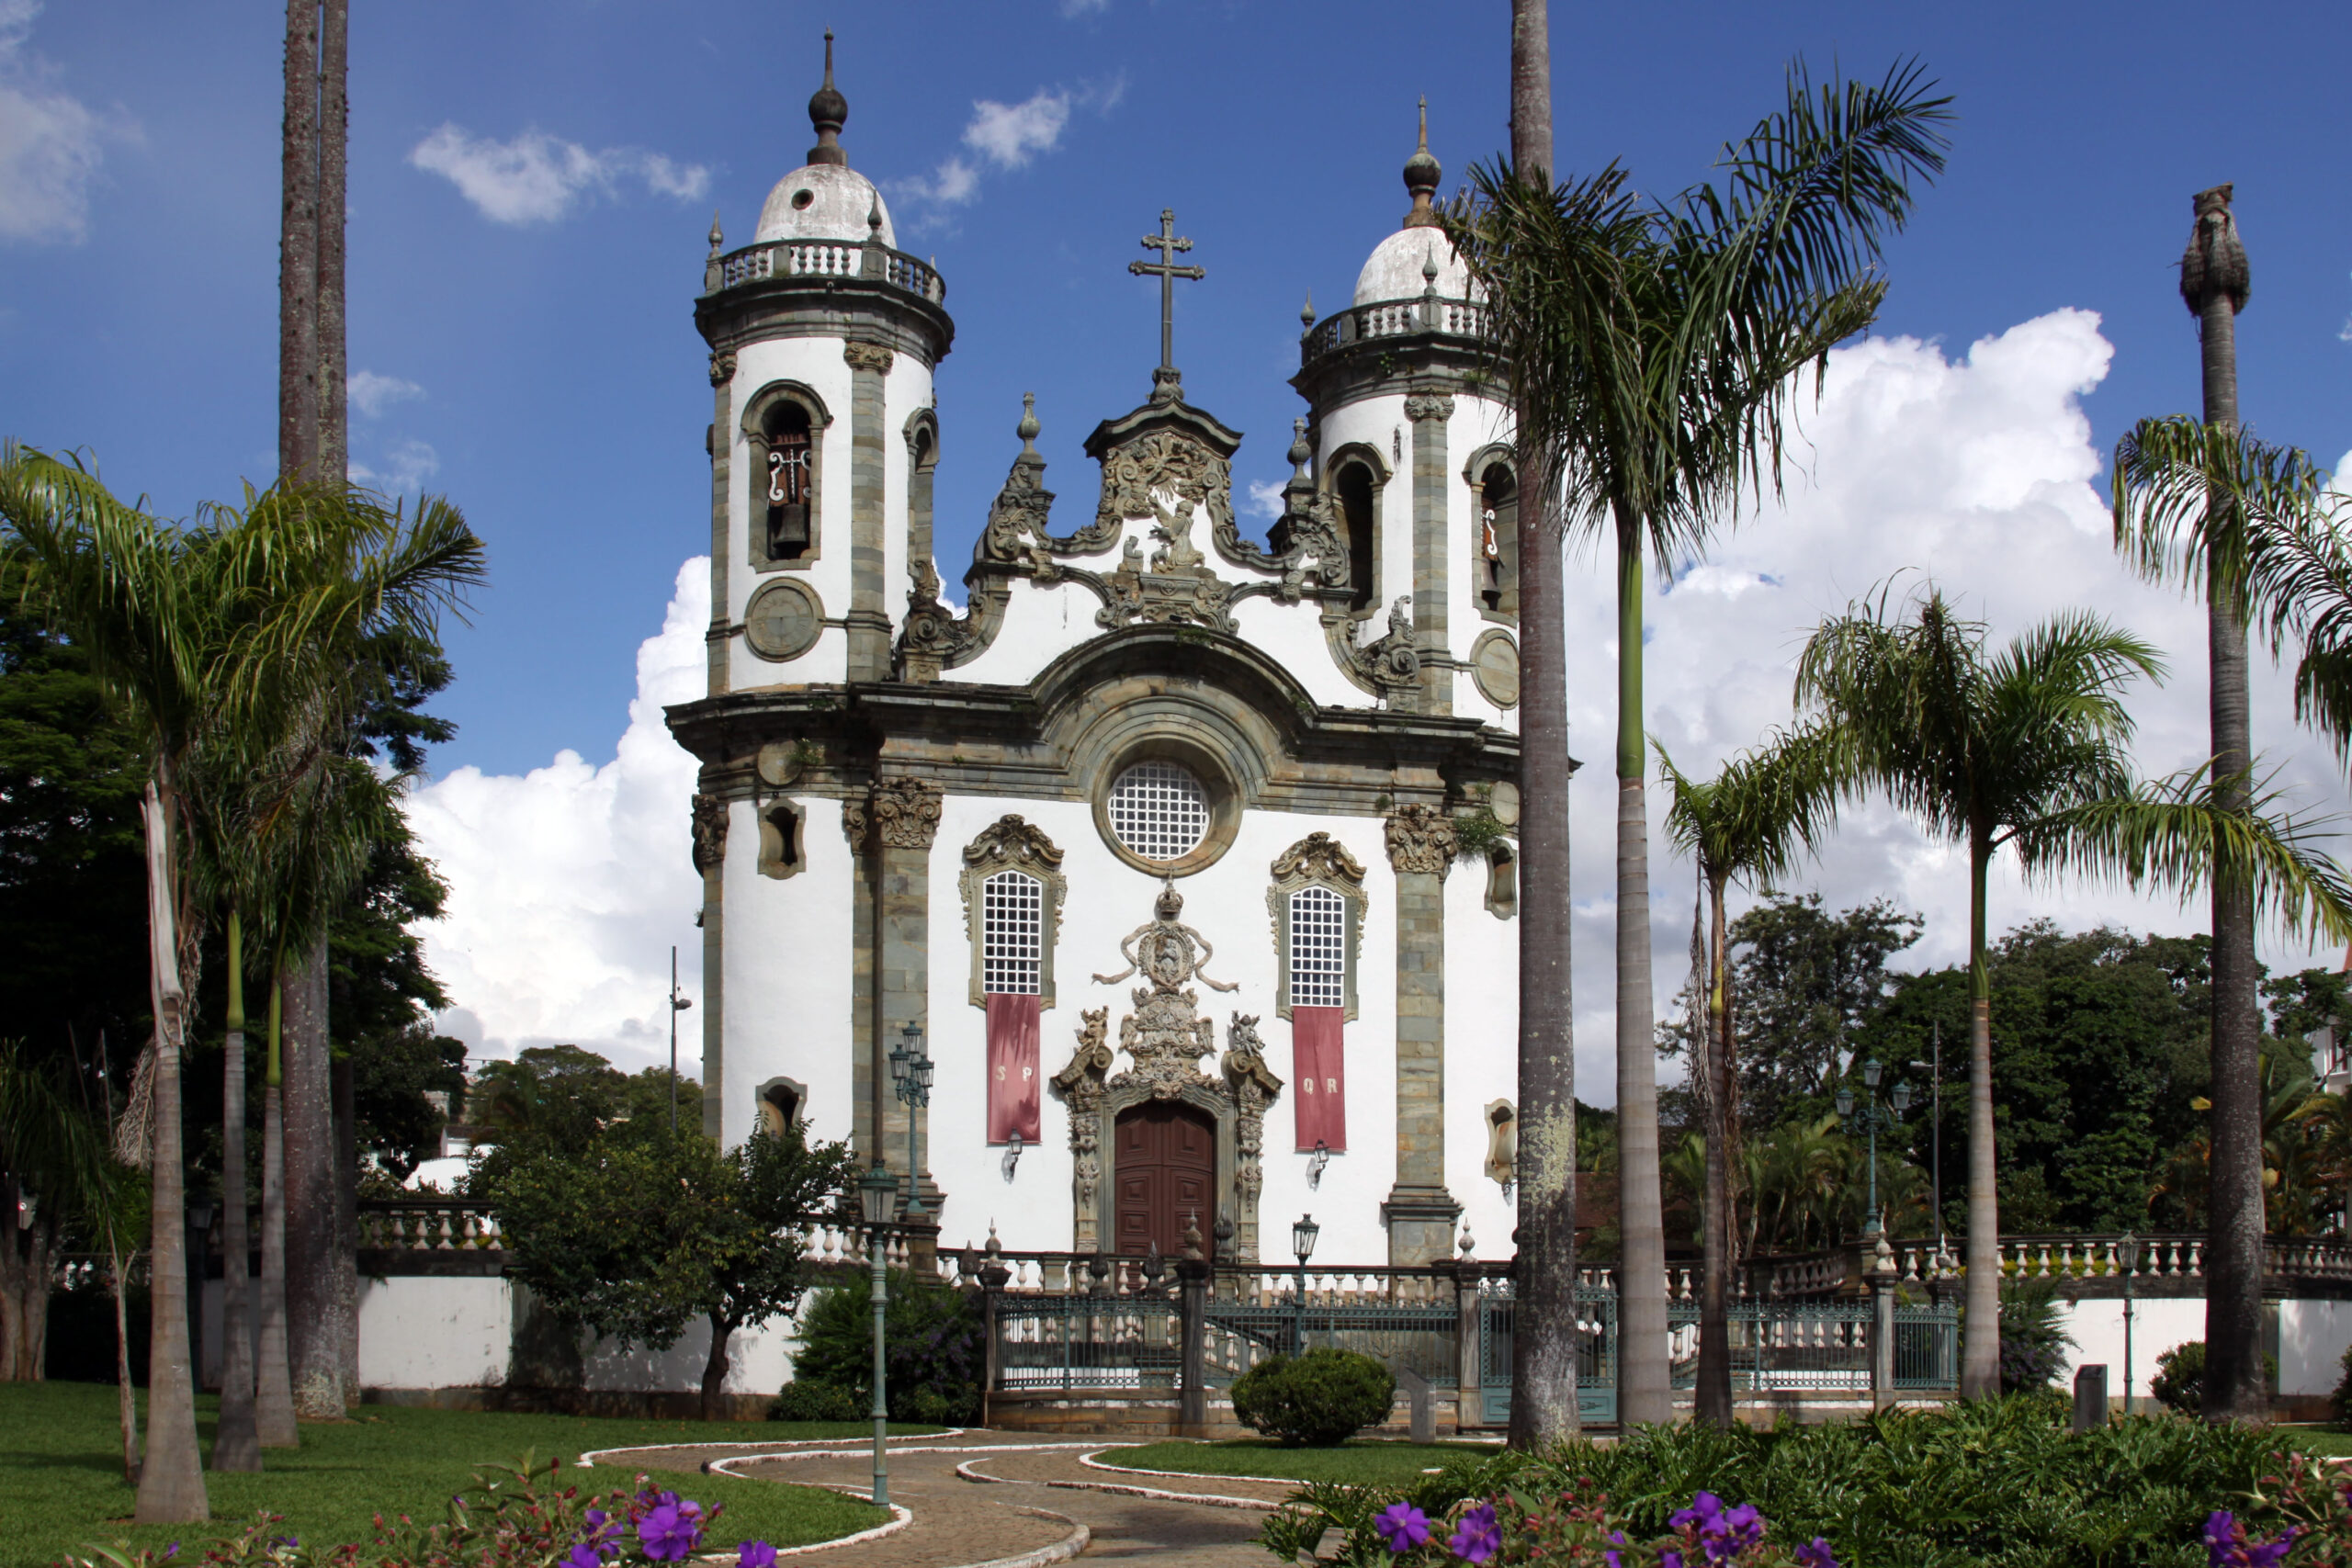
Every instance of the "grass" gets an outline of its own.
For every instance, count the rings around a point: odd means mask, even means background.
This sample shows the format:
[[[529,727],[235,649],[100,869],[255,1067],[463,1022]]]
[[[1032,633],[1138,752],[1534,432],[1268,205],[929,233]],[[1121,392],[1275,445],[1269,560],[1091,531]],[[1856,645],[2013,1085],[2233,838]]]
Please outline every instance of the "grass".
[[[1167,1441],[1115,1450],[1102,1456],[1101,1462],[1140,1469],[1309,1482],[1316,1481],[1379,1485],[1403,1485],[1419,1481],[1426,1472],[1455,1461],[1483,1458],[1496,1451],[1493,1445],[1469,1443],[1427,1444],[1375,1439],[1355,1439],[1333,1449],[1287,1448],[1264,1438],[1211,1442]]]
[[[303,1425],[300,1451],[266,1451],[263,1474],[206,1473],[212,1515],[209,1524],[134,1528],[128,1523],[135,1494],[122,1480],[116,1390],[108,1384],[46,1383],[0,1384],[0,1568],[35,1568],[86,1542],[129,1540],[135,1547],[183,1541],[182,1562],[200,1555],[201,1543],[232,1534],[260,1509],[286,1516],[286,1531],[311,1542],[368,1541],[374,1513],[436,1521],[449,1495],[469,1484],[476,1465],[516,1462],[526,1450],[569,1461],[589,1450],[649,1444],[734,1441],[748,1444],[871,1433],[862,1426],[790,1423],[712,1423],[495,1414],[368,1405],[353,1421]],[[727,1505],[708,1540],[713,1548],[760,1538],[780,1547],[829,1540],[881,1523],[887,1516],[867,1504],[819,1488],[697,1474],[664,1482],[707,1506]],[[629,1488],[637,1472],[623,1465],[566,1470],[565,1480],[587,1493]],[[198,1438],[209,1454],[218,1398],[198,1400]]]
[[[2281,1438],[2304,1452],[2324,1456],[2352,1456],[2352,1434],[2323,1427],[2299,1426],[2280,1426],[2275,1429]]]

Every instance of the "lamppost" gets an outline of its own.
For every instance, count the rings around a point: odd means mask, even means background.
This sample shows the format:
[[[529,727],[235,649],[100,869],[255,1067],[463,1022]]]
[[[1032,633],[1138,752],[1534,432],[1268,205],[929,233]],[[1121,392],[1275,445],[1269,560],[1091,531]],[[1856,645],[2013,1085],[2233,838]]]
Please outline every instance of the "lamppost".
[[[672,953],[673,977],[669,998],[670,1018],[670,1134],[674,1138],[677,1127],[678,1096],[677,1040],[677,1014],[692,1006],[692,1001],[684,997],[678,987],[677,948],[673,945]]]
[[[209,1237],[216,1208],[210,1196],[200,1191],[190,1196],[185,1205],[187,1298],[195,1386],[203,1387],[204,1338],[203,1334],[203,1301],[209,1254]]]
[[[1907,1081],[1895,1085],[1890,1095],[1892,1110],[1880,1104],[1877,1093],[1883,1073],[1882,1064],[1873,1057],[1862,1066],[1867,1101],[1858,1111],[1851,1089],[1841,1088],[1836,1095],[1836,1104],[1841,1122],[1852,1122],[1867,1130],[1869,1153],[1868,1215],[1864,1235],[1874,1240],[1882,1230],[1876,1190],[1876,1138],[1882,1126],[1892,1131],[1910,1106],[1911,1091]]]
[[[1303,1320],[1305,1284],[1305,1268],[1313,1252],[1320,1229],[1308,1214],[1304,1214],[1293,1226],[1293,1246],[1298,1267],[1297,1284],[1294,1303],[1294,1357],[1303,1352]]]
[[[877,1145],[877,1157],[857,1184],[861,1213],[868,1230],[873,1351],[871,1416],[873,1420],[873,1474],[871,1498],[876,1506],[888,1506],[888,1481],[886,1445],[887,1410],[885,1339],[887,1301],[886,1237],[897,1188],[896,1180],[879,1156]]]
[[[2122,1373],[2123,1413],[2128,1416],[2133,1413],[2132,1378],[2133,1359],[2133,1302],[2132,1293],[2140,1241],[2128,1230],[2119,1240],[2116,1249],[2122,1272],[2123,1359]]]
[[[922,1025],[911,1021],[904,1026],[902,1043],[888,1052],[888,1060],[898,1099],[909,1108],[908,1122],[910,1160],[909,1196],[904,1214],[910,1224],[918,1223],[927,1214],[919,1194],[920,1163],[917,1156],[915,1110],[927,1105],[933,1077],[933,1063],[924,1052]]]

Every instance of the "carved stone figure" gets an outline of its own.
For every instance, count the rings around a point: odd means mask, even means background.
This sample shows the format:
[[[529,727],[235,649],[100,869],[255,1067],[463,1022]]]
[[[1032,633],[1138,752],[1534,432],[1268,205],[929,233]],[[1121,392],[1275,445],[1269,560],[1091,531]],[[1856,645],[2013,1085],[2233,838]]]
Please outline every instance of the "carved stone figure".
[[[940,579],[929,558],[914,560],[909,570],[915,582],[908,595],[908,609],[895,651],[899,679],[915,682],[935,682],[946,670],[978,649],[984,640],[973,610],[959,617],[939,602]]]
[[[709,378],[711,385],[715,388],[724,385],[733,378],[738,359],[732,351],[713,353],[709,357]]]
[[[844,361],[854,369],[863,369],[887,374],[893,365],[895,356],[892,350],[882,344],[853,341],[843,344]]]
[[[1349,666],[1372,689],[1393,706],[1407,706],[1416,700],[1421,680],[1417,632],[1409,612],[1410,594],[1396,598],[1388,612],[1386,634],[1368,644],[1349,648]],[[1352,623],[1343,615],[1326,622],[1336,632],[1352,637]]]
[[[1099,1244],[1096,1201],[1102,1174],[1100,1156],[1100,1113],[1106,1075],[1115,1057],[1107,1042],[1108,1007],[1082,1010],[1077,1048],[1070,1061],[1049,1079],[1050,1086],[1069,1108],[1069,1142],[1073,1158],[1073,1193],[1076,1220],[1074,1250],[1091,1253]]]
[[[720,796],[707,793],[697,793],[694,798],[692,812],[692,860],[697,872],[707,874],[723,863],[729,819],[727,804]]]
[[[1448,874],[1458,847],[1457,835],[1449,817],[1441,808],[1419,802],[1398,807],[1387,818],[1385,830],[1386,848],[1394,869],[1400,874],[1435,874],[1442,879]]]

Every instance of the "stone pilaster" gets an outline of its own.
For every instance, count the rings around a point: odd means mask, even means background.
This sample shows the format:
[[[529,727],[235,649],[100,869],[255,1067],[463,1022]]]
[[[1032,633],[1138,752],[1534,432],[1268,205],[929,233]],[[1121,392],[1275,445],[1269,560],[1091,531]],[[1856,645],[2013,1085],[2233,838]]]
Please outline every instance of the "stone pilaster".
[[[1412,425],[1411,490],[1413,522],[1413,614],[1419,637],[1424,713],[1451,715],[1453,669],[1448,631],[1451,609],[1449,564],[1447,425],[1455,406],[1453,398],[1441,395],[1408,396],[1405,411]]]
[[[729,690],[729,662],[730,637],[729,581],[730,561],[729,527],[733,419],[732,383],[737,362],[734,353],[712,353],[708,369],[714,395],[713,421],[709,434],[712,494],[711,543],[711,619],[707,637],[708,695],[718,696]]]
[[[1385,838],[1396,881],[1396,1175],[1382,1213],[1389,1232],[1391,1265],[1419,1265],[1452,1257],[1453,1222],[1461,1211],[1445,1186],[1444,1134],[1444,882],[1456,851],[1456,833],[1442,808],[1419,803],[1401,806],[1386,820]]]
[[[895,355],[881,344],[851,342],[844,344],[844,358],[851,369],[851,604],[845,617],[848,636],[848,678],[852,681],[888,680],[891,667],[891,626],[885,604],[885,507],[888,437],[884,426],[884,382]]]
[[[724,859],[729,823],[729,804],[719,795],[700,792],[693,802],[693,862],[703,881],[702,931],[702,1129],[705,1136],[724,1142],[726,1133],[724,1095],[723,919]]]
[[[850,1075],[853,1088],[852,1147],[862,1168],[875,1162],[878,1128],[887,1133],[887,1081],[876,1081],[874,1043],[879,1026],[876,956],[876,872],[865,798],[862,796],[842,801],[842,829],[850,847],[853,884],[851,1051]]]
[[[898,1101],[888,1073],[888,1052],[901,1043],[903,1030],[910,1021],[924,1026],[927,1050],[937,1050],[928,1025],[930,855],[942,811],[939,786],[917,778],[896,777],[876,782],[866,806],[875,873],[876,1031],[869,1058],[887,1134],[882,1153],[890,1168],[919,1182],[927,1195],[936,1190],[929,1178],[923,1136],[928,1117],[917,1117],[912,1172],[909,1172],[906,1108]]]

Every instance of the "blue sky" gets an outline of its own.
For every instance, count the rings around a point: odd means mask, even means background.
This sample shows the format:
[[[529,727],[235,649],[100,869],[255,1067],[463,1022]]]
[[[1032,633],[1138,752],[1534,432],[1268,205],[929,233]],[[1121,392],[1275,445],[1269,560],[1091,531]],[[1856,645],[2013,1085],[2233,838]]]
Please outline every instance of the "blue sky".
[[[412,812],[454,892],[427,948],[459,1004],[442,1022],[486,1054],[573,1039],[641,1066],[665,1048],[668,945],[695,949],[685,807],[694,767],[662,733],[660,705],[695,694],[707,605],[686,562],[707,547],[705,349],[691,325],[713,207],[741,244],[771,186],[803,159],[823,28],[837,29],[849,158],[888,193],[902,248],[938,259],[958,338],[940,374],[939,555],[951,583],[1014,451],[1022,392],[1036,391],[1051,486],[1084,512],[1097,482],[1083,434],[1142,400],[1157,354],[1157,286],[1125,272],[1169,205],[1209,277],[1180,288],[1176,351],[1192,400],[1244,432],[1236,490],[1285,478],[1300,303],[1345,304],[1364,255],[1400,217],[1418,96],[1449,188],[1505,141],[1508,5],[1114,0],[809,5],[635,0],[360,0],[353,39],[350,324],[354,459],[383,483],[447,492],[489,541],[493,581],[449,641],[458,678],[439,705],[461,726]],[[2195,407],[2198,352],[2175,277],[2195,190],[2232,179],[2255,282],[2239,331],[2246,417],[2334,467],[2352,445],[2352,231],[2342,103],[2352,7],[2331,6],[2043,5],[1555,4],[1555,104],[1563,171],[1623,159],[1645,189],[1679,189],[1777,99],[1789,59],[1871,76],[1913,54],[1957,96],[1951,168],[1891,248],[1880,335],[1839,354],[1785,509],[1741,529],[1651,606],[1649,728],[1697,773],[1787,714],[1788,661],[1803,628],[1891,571],[1926,569],[2007,635],[2064,605],[2091,604],[2172,651],[2175,679],[2138,700],[2143,766],[2160,773],[2199,760],[2204,722],[2202,635],[2195,607],[2120,573],[2102,517],[2103,456],[2134,418]],[[0,434],[92,453],[113,485],[175,514],[273,472],[280,9],[257,4],[0,1]],[[1835,906],[1889,892],[1930,922],[1909,964],[1951,963],[1964,950],[1965,869],[1880,806],[1850,812],[1814,879]],[[1607,1098],[1611,907],[1609,784],[1599,766],[1580,778],[1574,815],[1580,1081]],[[1568,582],[1576,748],[1606,757],[1613,629],[1606,586],[1587,564]],[[2188,931],[2199,912],[2098,886],[2029,887],[2002,874],[1992,918]],[[2256,739],[2306,809],[2342,810],[2343,770],[2293,728],[2282,682],[2256,679]],[[1679,984],[1690,919],[1688,872],[1659,851],[1654,918],[1661,1001]],[[2274,966],[2323,957],[2274,942]]]
[[[407,0],[355,7],[351,191],[351,365],[392,382],[373,417],[355,410],[355,455],[374,472],[446,491],[490,541],[494,581],[452,644],[460,678],[443,705],[463,728],[435,763],[512,770],[610,742],[675,564],[703,540],[704,355],[689,318],[712,208],[740,242],[771,183],[801,160],[820,28],[837,28],[852,162],[891,191],[903,246],[939,257],[959,334],[942,373],[941,556],[953,572],[1011,456],[1021,391],[1037,390],[1054,484],[1081,496],[1092,481],[1076,444],[1094,423],[1139,400],[1155,354],[1153,287],[1125,273],[1161,205],[1173,205],[1210,277],[1181,290],[1178,350],[1193,399],[1247,433],[1238,479],[1282,478],[1300,300],[1342,303],[1363,255],[1400,214],[1415,97],[1425,93],[1449,184],[1504,140],[1505,0],[1449,4],[698,4]],[[2061,305],[2098,310],[2117,360],[2087,406],[2103,446],[2134,415],[2187,407],[2196,392],[2192,327],[2172,288],[2193,189],[2233,178],[2256,283],[2240,330],[2248,417],[2331,457],[2352,442],[2352,240],[2340,99],[2352,12],[2340,6],[2239,6],[2218,31],[2189,6],[1663,5],[1555,7],[1555,101],[1564,168],[1623,157],[1645,186],[1679,187],[1775,97],[1785,59],[1873,74],[1913,52],[1958,96],[1951,170],[1891,253],[1886,330],[1962,344]],[[6,68],[20,97],[80,104],[93,158],[71,222],[21,209],[0,254],[0,432],[94,452],[110,480],[175,513],[272,472],[279,14],[268,6],[87,1],[38,11],[11,0]],[[499,223],[410,156],[443,125],[498,143],[535,131],[585,151],[606,175],[552,219]],[[1042,95],[1065,116],[1050,145],[999,141],[1019,165],[967,143],[978,102],[1030,106]],[[978,179],[960,205],[916,196],[959,155]]]

